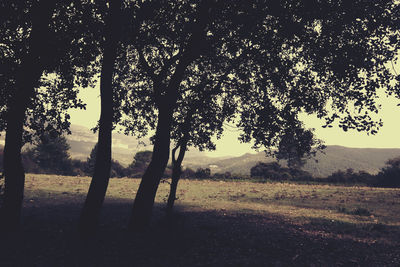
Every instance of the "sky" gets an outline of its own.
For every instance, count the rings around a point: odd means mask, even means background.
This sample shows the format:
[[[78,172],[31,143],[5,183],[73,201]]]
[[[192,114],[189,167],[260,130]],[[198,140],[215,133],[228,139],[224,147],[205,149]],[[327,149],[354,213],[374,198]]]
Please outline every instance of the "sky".
[[[400,107],[396,104],[400,104],[400,100],[393,97],[387,97],[383,95],[378,99],[382,107],[378,115],[383,121],[383,126],[376,135],[368,135],[364,132],[351,131],[345,132],[338,127],[328,128],[322,128],[323,121],[316,118],[315,116],[303,115],[301,117],[307,128],[315,128],[315,133],[317,137],[325,141],[325,145],[338,145],[350,147],[367,148],[400,148],[400,140],[399,136],[400,130]],[[91,128],[96,125],[100,112],[100,107],[99,86],[92,88],[82,89],[79,95],[87,105],[87,110],[71,110],[71,123]],[[242,144],[238,141],[239,131],[227,126],[223,137],[216,142],[217,150],[212,152],[206,152],[207,155],[212,157],[231,156],[239,156],[246,153],[255,153],[256,151],[251,148],[251,144]]]

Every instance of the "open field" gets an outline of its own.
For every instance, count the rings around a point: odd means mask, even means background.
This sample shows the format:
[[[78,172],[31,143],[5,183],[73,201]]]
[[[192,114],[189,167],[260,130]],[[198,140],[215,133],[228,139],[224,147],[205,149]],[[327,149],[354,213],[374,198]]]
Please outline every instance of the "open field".
[[[135,179],[111,179],[98,236],[91,240],[80,240],[75,233],[75,227],[90,181],[88,177],[69,177],[27,174],[22,232],[18,234],[9,234],[1,238],[0,266],[211,266],[369,266],[400,266],[400,189],[391,189],[321,185],[304,185],[281,183],[220,182],[214,181],[182,180],[178,188],[176,206],[177,213],[172,224],[165,221],[163,211],[169,187],[167,183],[161,183],[156,201],[154,221],[148,232],[139,234],[130,234],[125,229],[139,180]]]

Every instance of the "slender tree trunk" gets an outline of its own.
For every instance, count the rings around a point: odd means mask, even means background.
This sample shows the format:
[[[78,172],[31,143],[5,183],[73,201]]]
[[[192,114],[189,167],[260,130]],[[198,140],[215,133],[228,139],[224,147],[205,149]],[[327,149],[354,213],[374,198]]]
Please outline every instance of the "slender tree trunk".
[[[31,99],[35,92],[35,87],[37,86],[44,69],[45,62],[44,61],[46,50],[46,41],[48,32],[48,28],[55,5],[53,0],[43,0],[32,7],[32,28],[30,36],[27,41],[29,49],[26,55],[22,58],[20,67],[16,76],[16,86],[8,104],[7,124],[4,153],[4,168],[5,186],[4,201],[0,217],[1,231],[13,231],[18,230],[20,224],[22,205],[24,190],[25,175],[21,160],[21,154],[23,131],[23,127],[25,119],[25,113]]]
[[[134,203],[131,217],[128,226],[131,231],[139,231],[147,227],[150,223],[154,201],[160,180],[165,170],[169,157],[171,129],[173,117],[173,113],[178,97],[180,84],[184,76],[184,73],[189,64],[200,55],[204,39],[204,31],[208,18],[208,13],[210,9],[211,1],[207,0],[201,2],[198,15],[198,21],[195,26],[187,46],[183,53],[166,89],[165,95],[158,95],[161,100],[157,103],[159,110],[158,120],[153,151],[152,159],[142,178]]]
[[[187,141],[183,140],[181,144],[179,144],[180,149],[178,157],[175,161],[175,152],[177,147],[178,149],[178,146],[174,149],[172,157],[173,157],[173,169],[171,181],[169,197],[168,197],[166,213],[167,213],[167,217],[171,217],[174,204],[174,203],[176,199],[176,193],[178,185],[182,171],[182,161],[183,161],[186,150],[187,145]]]
[[[120,27],[119,19],[122,0],[115,1],[110,1],[110,12],[108,24],[106,27],[106,41],[103,54],[100,89],[101,95],[101,112],[99,124],[98,145],[97,144],[96,160],[94,168],[94,172],[86,199],[80,218],[78,227],[79,231],[82,235],[89,235],[94,233],[97,228],[102,206],[108,186],[110,176],[111,162],[112,131],[113,117],[113,93],[112,82],[117,48],[119,40],[118,28]]]
[[[194,56],[189,49],[181,59],[178,65],[167,89],[167,95],[159,97],[163,100],[158,102],[159,112],[154,145],[153,150],[152,159],[143,176],[137,192],[132,211],[132,214],[128,226],[131,231],[139,231],[147,227],[150,223],[154,202],[159,183],[167,165],[169,157],[170,141],[174,107],[176,106],[179,86],[183,78],[184,72]]]
[[[158,123],[157,125],[155,142],[153,150],[152,159],[143,176],[134,202],[131,218],[128,227],[130,230],[139,231],[143,229],[149,225],[151,218],[154,201],[160,180],[165,170],[169,158],[170,134],[173,108],[170,106],[165,106],[159,109]]]

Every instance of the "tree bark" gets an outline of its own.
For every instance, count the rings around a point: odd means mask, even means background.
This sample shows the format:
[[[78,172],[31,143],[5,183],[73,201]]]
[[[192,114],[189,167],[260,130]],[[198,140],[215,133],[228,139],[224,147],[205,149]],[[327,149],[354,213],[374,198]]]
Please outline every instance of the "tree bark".
[[[105,34],[106,38],[106,42],[104,48],[102,66],[100,87],[101,97],[101,112],[99,124],[98,145],[97,144],[96,160],[94,168],[94,172],[84,206],[80,218],[78,226],[80,234],[84,235],[92,235],[97,229],[102,206],[108,186],[110,176],[111,162],[112,131],[113,117],[113,92],[112,83],[118,43],[120,37],[118,33],[121,26],[119,20],[122,1],[118,1],[109,1],[110,5],[110,11],[108,23]]]
[[[4,202],[1,211],[1,230],[6,232],[18,230],[20,224],[24,189],[25,175],[21,160],[21,153],[23,133],[23,127],[25,119],[25,113],[31,99],[34,96],[35,88],[38,84],[45,67],[44,59],[47,52],[46,45],[49,24],[55,5],[54,1],[50,0],[43,0],[32,7],[32,30],[27,42],[28,51],[21,61],[20,67],[16,76],[15,88],[8,104],[7,123],[4,152],[4,171],[5,183]]]

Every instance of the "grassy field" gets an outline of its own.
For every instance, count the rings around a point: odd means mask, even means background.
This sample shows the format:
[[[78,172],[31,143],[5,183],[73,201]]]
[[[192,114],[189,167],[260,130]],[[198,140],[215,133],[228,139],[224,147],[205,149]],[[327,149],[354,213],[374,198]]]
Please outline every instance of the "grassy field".
[[[173,223],[164,220],[164,209],[169,187],[169,183],[161,183],[157,196],[153,224],[146,233],[130,234],[125,229],[139,181],[135,179],[111,179],[106,198],[98,236],[91,240],[82,240],[75,234],[75,227],[90,181],[88,177],[69,177],[42,175],[27,175],[22,231],[18,234],[9,234],[4,237],[0,249],[0,266],[304,266],[400,266],[400,189],[393,189],[276,183],[265,183],[182,180],[177,191],[176,212]]]

